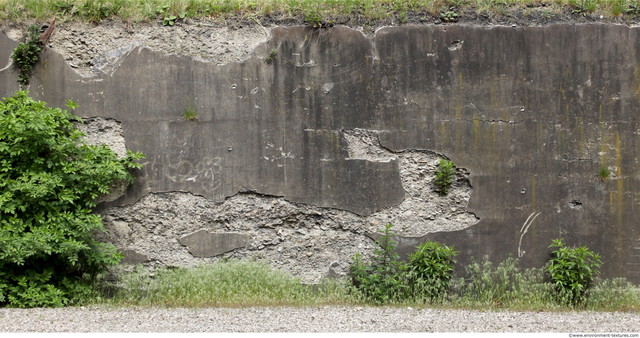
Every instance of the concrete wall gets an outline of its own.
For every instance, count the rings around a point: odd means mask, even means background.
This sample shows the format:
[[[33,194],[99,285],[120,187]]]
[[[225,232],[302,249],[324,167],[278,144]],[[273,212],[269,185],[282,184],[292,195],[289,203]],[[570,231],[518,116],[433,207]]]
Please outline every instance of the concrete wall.
[[[112,73],[86,77],[79,76],[60,55],[48,50],[38,67],[30,88],[32,95],[61,108],[67,98],[78,101],[80,115],[119,121],[127,148],[146,154],[145,165],[134,185],[119,199],[103,204],[101,210],[111,231],[111,240],[127,252],[129,261],[154,265],[193,265],[226,257],[259,257],[310,281],[345,273],[353,253],[374,248],[368,235],[389,222],[395,224],[402,250],[406,255],[416,244],[431,238],[457,247],[461,263],[487,255],[497,262],[509,256],[521,257],[524,266],[541,266],[548,259],[550,239],[564,237],[569,244],[586,245],[603,255],[605,274],[640,281],[640,244],[636,213],[639,186],[637,152],[640,85],[638,28],[615,25],[557,25],[538,27],[465,26],[461,25],[383,27],[371,38],[345,26],[316,30],[305,27],[273,28],[271,40],[257,48],[250,60],[221,66],[178,55],[167,55],[139,47],[122,55]],[[446,197],[437,196],[432,183],[435,165],[440,158],[450,158],[459,168],[453,193]],[[15,71],[0,71],[0,95],[7,97],[17,89]],[[15,42],[0,33],[0,60],[6,60]],[[183,112],[190,107],[199,112],[198,121],[184,121]],[[610,178],[602,180],[597,174],[603,166],[611,170]],[[270,64],[264,60],[274,48],[278,54]]]

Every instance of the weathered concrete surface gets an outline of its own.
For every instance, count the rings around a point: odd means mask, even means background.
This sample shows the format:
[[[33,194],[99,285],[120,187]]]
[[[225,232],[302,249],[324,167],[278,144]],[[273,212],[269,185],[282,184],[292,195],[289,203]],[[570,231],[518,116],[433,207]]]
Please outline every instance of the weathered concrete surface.
[[[249,242],[249,236],[245,234],[235,233],[212,233],[204,229],[202,229],[182,237],[179,239],[179,243],[188,247],[189,252],[196,257],[214,257],[233,250],[246,246]]]
[[[128,148],[147,155],[138,183],[130,188],[125,196],[106,207],[131,204],[150,193],[185,191],[204,197],[213,206],[227,205],[238,192],[254,192],[258,197],[284,200],[324,213],[337,209],[355,225],[334,221],[337,236],[354,239],[380,227],[383,220],[420,220],[429,225],[460,214],[464,227],[401,227],[403,250],[431,238],[457,246],[462,262],[488,255],[494,260],[516,255],[528,266],[541,266],[548,257],[550,239],[564,236],[570,244],[585,244],[603,255],[606,276],[624,276],[640,282],[640,248],[635,211],[638,202],[637,149],[640,84],[638,28],[597,24],[589,25],[554,25],[542,27],[428,26],[381,28],[372,40],[345,26],[316,31],[303,27],[275,28],[268,43],[256,49],[254,57],[244,62],[222,66],[136,48],[124,56],[112,74],[83,79],[57,54],[48,52],[36,72],[31,89],[33,95],[59,107],[69,98],[78,101],[81,115],[111,118],[121,122]],[[412,192],[410,187],[418,176],[402,175],[408,163],[419,164],[419,157],[429,155],[429,162],[445,155],[466,171],[472,189],[459,187],[471,196],[468,206],[463,198],[440,218],[425,214],[389,212],[405,203],[438,198],[434,191]],[[349,145],[356,129],[378,137],[380,150],[356,152]],[[9,96],[17,88],[13,71],[0,72],[0,95]],[[198,122],[183,121],[182,114],[188,106],[199,111]],[[203,227],[195,222],[172,236],[173,240]],[[231,231],[225,220],[208,219],[209,225]],[[0,51],[10,49],[15,43],[0,34]],[[603,181],[597,175],[602,166],[611,169],[612,175]],[[274,48],[278,55],[270,65],[262,59]],[[272,245],[276,249],[290,245],[290,237]],[[249,217],[233,211],[229,215],[241,222]],[[381,211],[391,216],[372,221],[370,217]],[[290,255],[286,265],[302,261],[302,257]],[[323,259],[355,251],[340,249]],[[433,161],[424,173],[432,176]],[[340,267],[351,257],[341,257]],[[328,240],[317,245],[335,245]]]

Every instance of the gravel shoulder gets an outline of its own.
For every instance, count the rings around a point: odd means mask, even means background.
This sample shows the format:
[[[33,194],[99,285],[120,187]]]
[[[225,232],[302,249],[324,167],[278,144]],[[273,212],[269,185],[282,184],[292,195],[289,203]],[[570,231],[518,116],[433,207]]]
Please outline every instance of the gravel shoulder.
[[[52,309],[0,309],[0,332],[526,332],[606,332],[625,332],[640,333],[640,313],[576,312],[511,312],[425,309],[386,307],[308,307],[300,308],[278,307],[234,308],[184,308],[172,309],[150,308],[80,307]]]

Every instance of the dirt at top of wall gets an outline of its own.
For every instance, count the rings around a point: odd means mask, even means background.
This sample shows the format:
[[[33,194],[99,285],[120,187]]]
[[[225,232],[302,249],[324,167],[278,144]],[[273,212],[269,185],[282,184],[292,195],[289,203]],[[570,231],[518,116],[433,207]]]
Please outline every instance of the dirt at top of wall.
[[[68,64],[81,75],[87,77],[102,73],[110,74],[117,67],[121,57],[138,46],[169,54],[190,56],[199,61],[211,62],[218,65],[241,62],[251,57],[255,48],[271,38],[271,27],[287,25],[306,25],[304,16],[296,17],[273,15],[251,20],[244,17],[234,17],[221,19],[185,19],[177,22],[172,26],[164,26],[159,22],[138,23],[134,24],[117,20],[107,20],[97,24],[60,20],[57,24],[48,44],[52,50],[63,55]],[[373,20],[357,16],[331,19],[327,27],[337,24],[343,24],[358,30],[368,37],[373,37],[377,29],[384,26],[421,25],[504,25],[516,27],[525,26],[537,26],[559,23],[577,24],[598,22],[614,24],[637,25],[639,20],[627,17],[607,18],[597,14],[579,13],[568,10],[552,13],[542,7],[529,9],[514,9],[501,14],[480,12],[474,9],[461,10],[456,22],[444,22],[439,15],[420,13],[408,13]],[[16,41],[20,41],[27,27],[35,22],[22,22],[20,23],[0,23],[0,30]]]

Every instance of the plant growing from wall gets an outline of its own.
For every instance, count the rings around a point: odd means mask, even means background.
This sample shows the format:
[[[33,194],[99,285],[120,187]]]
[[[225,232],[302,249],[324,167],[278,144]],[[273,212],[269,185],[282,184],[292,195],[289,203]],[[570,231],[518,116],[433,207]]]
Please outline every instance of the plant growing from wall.
[[[437,242],[429,241],[419,245],[414,253],[410,256],[408,266],[408,273],[412,294],[416,298],[421,299],[434,300],[443,299],[453,275],[455,260],[457,253],[452,246],[447,246]]]
[[[324,18],[320,15],[319,11],[314,10],[306,13],[305,14],[304,22],[312,27],[312,28],[317,29],[323,28],[326,24]]]
[[[553,284],[556,292],[556,298],[559,302],[572,305],[582,304],[586,299],[586,292],[592,285],[594,277],[598,275],[602,262],[599,254],[592,252],[586,246],[574,247],[567,247],[562,239],[554,239],[549,247],[554,249],[551,254],[551,258],[548,263],[546,269]]]
[[[274,63],[273,62],[276,58],[278,53],[276,49],[274,48],[275,49],[271,49],[268,56],[265,58],[265,62],[268,64]]]
[[[141,154],[128,152],[127,156],[121,159],[106,145],[97,146],[84,144],[81,139],[82,133],[75,129],[71,121],[77,119],[65,110],[47,107],[45,103],[31,99],[26,91],[20,91],[13,96],[0,101],[0,305],[23,307],[60,306],[73,303],[90,290],[89,286],[105,268],[118,262],[121,256],[113,246],[97,241],[94,237],[94,232],[105,232],[101,216],[92,212],[97,196],[107,193],[115,180],[134,180],[128,169],[141,167],[134,161],[141,158]]]
[[[448,194],[449,189],[453,183],[453,179],[455,178],[455,165],[449,160],[441,159],[438,164],[435,173],[435,178],[434,183],[436,187],[436,191],[442,196],[444,196]]]
[[[198,111],[193,108],[189,107],[185,109],[183,113],[183,118],[187,121],[194,121],[198,120],[199,116],[199,115]]]
[[[604,165],[602,165],[598,173],[599,178],[603,181],[605,181],[610,177],[611,173],[611,171]]]
[[[12,58],[20,73],[18,82],[25,87],[29,85],[34,66],[39,59],[42,48],[42,43],[40,39],[39,28],[38,24],[29,26],[25,41],[18,44],[18,45],[12,54]]]

